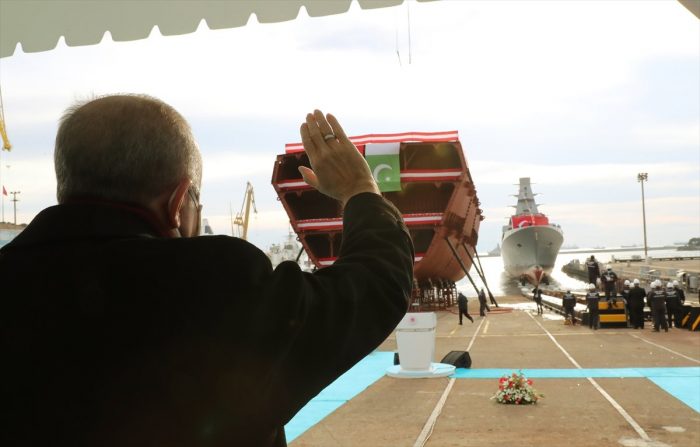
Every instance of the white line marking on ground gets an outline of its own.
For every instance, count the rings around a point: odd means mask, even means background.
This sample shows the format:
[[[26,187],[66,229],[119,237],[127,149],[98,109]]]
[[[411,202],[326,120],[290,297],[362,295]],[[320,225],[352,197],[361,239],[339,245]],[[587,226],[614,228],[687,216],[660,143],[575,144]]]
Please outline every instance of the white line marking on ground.
[[[547,335],[543,333],[539,333],[535,334],[529,333],[522,334],[516,333],[509,334],[499,334],[479,335],[479,338],[509,337],[514,337],[512,336],[521,337],[547,337]],[[588,336],[599,335],[595,333],[586,333],[580,332],[582,333],[557,333],[556,336]]]
[[[482,335],[485,335],[487,333],[489,325],[489,320],[486,320],[486,325],[484,327],[484,331],[483,329]]]
[[[578,369],[583,369],[567,351],[559,344],[549,331],[536,320],[531,314],[527,313],[527,314],[547,335],[564,354]]]
[[[682,427],[678,426],[662,426],[663,429],[669,432],[674,433],[681,433],[686,431],[686,429]]]
[[[623,407],[612,398],[593,378],[587,377],[587,379],[603,396],[623,417],[632,427],[644,441],[652,441],[651,439],[637,422],[626,411]],[[532,319],[542,330],[546,332],[549,337],[571,362],[577,369],[583,369],[575,360],[556,340],[552,334],[533,317],[528,312],[528,314]]]
[[[615,335],[620,335],[620,333],[610,332],[607,329],[604,333],[597,332],[580,332],[568,333],[564,332],[560,333],[556,333],[556,336],[564,337],[571,336],[575,337],[582,336],[592,336],[603,337]],[[515,336],[520,337],[548,337],[545,333],[512,333],[508,334],[489,334],[485,335],[481,334],[477,336],[480,338],[499,337],[511,337]],[[461,338],[470,337],[467,335],[459,335],[455,336],[445,335],[436,335],[436,339],[445,338]],[[395,340],[395,337],[388,337],[387,340]],[[630,334],[622,334],[626,336]]]
[[[419,436],[415,442],[413,447],[423,447],[432,433],[437,419],[439,416],[450,392],[456,379],[450,378],[446,387],[441,397],[423,428]]]
[[[466,350],[467,352],[470,351],[470,350],[474,343],[481,327],[481,326],[485,320],[482,320],[474,333],[470,342]]]
[[[691,361],[698,363],[700,363],[700,360],[695,359],[685,355],[666,347],[648,340],[635,334],[628,334],[631,336],[647,343],[663,349],[676,355]]]
[[[421,432],[415,442],[413,447],[424,447],[433,431],[436,421],[439,416],[456,379],[450,378],[446,387],[442,395],[425,424]],[[467,353],[472,347],[481,327],[485,320],[483,318],[473,335],[469,344],[466,349]]]
[[[623,437],[618,440],[618,443],[625,447],[672,447],[665,443],[658,441],[650,440],[652,441],[646,441],[641,439],[635,438],[631,438]]]

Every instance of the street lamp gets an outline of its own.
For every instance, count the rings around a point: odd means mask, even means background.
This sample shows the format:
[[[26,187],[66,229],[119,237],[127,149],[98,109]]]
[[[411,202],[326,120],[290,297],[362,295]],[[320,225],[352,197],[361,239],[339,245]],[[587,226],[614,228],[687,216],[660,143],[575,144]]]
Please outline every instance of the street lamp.
[[[13,199],[10,201],[14,202],[14,225],[18,224],[17,223],[16,214],[16,204],[19,200],[16,195],[22,193],[19,191],[11,191],[10,194],[13,195]]]
[[[647,257],[647,239],[646,226],[645,209],[644,186],[644,182],[648,180],[648,173],[639,173],[637,177],[638,183],[639,181],[641,185],[642,199],[643,218],[644,240],[644,250],[645,260]]]

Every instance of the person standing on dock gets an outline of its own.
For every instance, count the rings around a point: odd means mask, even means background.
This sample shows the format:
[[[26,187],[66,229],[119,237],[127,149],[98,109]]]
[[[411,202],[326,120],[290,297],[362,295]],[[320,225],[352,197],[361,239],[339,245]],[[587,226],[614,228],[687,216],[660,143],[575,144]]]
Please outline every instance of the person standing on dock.
[[[625,280],[623,284],[623,288],[620,293],[621,297],[622,297],[624,306],[626,310],[628,318],[629,318],[629,295],[630,291],[631,283],[629,280]]]
[[[408,310],[415,251],[400,212],[382,196],[368,165],[334,117],[314,109],[300,125],[301,139],[310,164],[299,168],[303,180],[344,210],[340,254],[332,267],[307,274],[294,262],[283,262],[274,269],[265,253],[246,240],[225,236],[200,237],[202,158],[189,123],[172,106],[147,95],[112,95],[70,106],[59,122],[54,153],[58,204],[42,210],[18,236],[0,249],[0,282],[3,286],[0,304],[0,340],[3,419],[1,439],[4,446],[229,446],[286,447],[285,425],[315,396],[378,347],[391,334]]]
[[[480,305],[480,316],[486,316],[485,312],[490,312],[490,309],[488,305],[485,293],[483,288],[482,287],[478,294],[478,297]]]
[[[641,287],[639,279],[633,279],[633,286],[630,291],[628,301],[629,306],[630,324],[635,329],[644,329],[644,310],[646,293],[645,289]]]
[[[647,299],[652,312],[653,324],[653,330],[659,333],[661,326],[665,332],[668,332],[668,327],[666,317],[666,294],[663,289],[661,280],[656,280],[653,284],[653,288],[649,293]]]
[[[576,298],[571,292],[570,290],[567,290],[563,297],[562,302],[562,307],[563,305],[565,319],[570,318],[571,325],[575,325],[576,322],[575,313]]]
[[[589,290],[586,296],[586,300],[588,308],[589,318],[588,316],[589,328],[596,330],[600,327],[599,318],[599,310],[600,296],[596,289],[596,284],[590,283],[588,287]]]
[[[674,326],[674,320],[675,322],[675,327],[680,329],[681,325],[681,319],[680,314],[682,306],[677,292],[674,287],[672,282],[668,282],[666,286],[666,303],[667,313],[668,327],[671,328]]]
[[[677,327],[682,327],[682,322],[684,311],[683,309],[685,304],[685,299],[686,299],[684,290],[680,286],[678,281],[674,279],[673,283],[674,289],[678,296],[678,300],[679,304],[678,309],[678,313],[676,317]]]
[[[468,304],[467,297],[459,291],[457,302],[458,300],[459,320],[459,325],[462,325],[462,317],[464,316],[473,323],[474,321],[468,312]]]
[[[603,282],[604,291],[606,300],[609,306],[615,307],[616,303],[616,285],[618,277],[616,273],[612,271],[611,265],[608,265],[605,272],[603,273],[601,278]]]
[[[673,286],[677,293],[679,298],[679,301],[682,307],[685,303],[685,294],[684,290],[680,287],[679,282],[676,280],[673,281]]]
[[[540,288],[536,286],[533,290],[533,299],[536,304],[537,310],[537,314],[539,315],[543,314],[542,297],[542,292]]]
[[[599,264],[594,255],[591,255],[589,259],[586,261],[586,265],[588,273],[588,283],[596,284],[598,279],[600,276],[600,271]]]
[[[621,296],[626,304],[627,304],[629,297],[630,290],[631,286],[631,282],[629,280],[625,280],[623,284],[623,288],[620,293]]]

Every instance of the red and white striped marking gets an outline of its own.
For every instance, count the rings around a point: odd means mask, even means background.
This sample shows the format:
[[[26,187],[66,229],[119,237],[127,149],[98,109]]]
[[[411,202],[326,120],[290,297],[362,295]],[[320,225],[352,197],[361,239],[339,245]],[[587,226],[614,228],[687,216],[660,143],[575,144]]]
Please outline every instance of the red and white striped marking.
[[[342,218],[334,218],[332,219],[323,219],[301,220],[297,221],[297,229],[301,231],[307,230],[324,231],[342,229],[343,225]],[[417,225],[423,225],[428,224],[437,225],[441,224],[443,213],[427,213],[425,214],[409,214],[403,215],[404,221],[408,226]]]
[[[380,143],[411,142],[448,142],[459,141],[458,131],[427,132],[409,132],[389,134],[371,134],[349,137],[350,141],[357,145]],[[285,152],[289,153],[304,152],[303,143],[291,143],[285,145]]]
[[[423,181],[457,181],[463,173],[461,170],[449,169],[444,170],[406,170],[401,172],[400,177],[402,182]],[[301,179],[294,179],[277,183],[277,187],[281,190],[311,189],[312,187]]]
[[[337,257],[330,257],[328,258],[319,258],[318,262],[322,266],[328,266],[334,264],[334,263],[337,259]],[[416,253],[414,258],[414,262],[416,263],[422,260],[425,254],[426,253]]]
[[[438,225],[442,221],[443,213],[432,213],[430,214],[411,214],[403,215],[404,221],[407,225],[411,225],[430,224]]]
[[[342,229],[343,225],[342,218],[336,218],[334,219],[323,219],[305,220],[301,220],[297,221],[297,228],[300,230],[331,230]]]
[[[463,173],[461,170],[450,169],[446,170],[403,170],[400,175],[402,181],[421,180],[458,180]]]
[[[291,181],[287,181],[279,183],[276,185],[281,189],[285,190],[300,189],[306,188],[310,188],[312,187],[305,182],[306,181],[300,180],[293,180]]]

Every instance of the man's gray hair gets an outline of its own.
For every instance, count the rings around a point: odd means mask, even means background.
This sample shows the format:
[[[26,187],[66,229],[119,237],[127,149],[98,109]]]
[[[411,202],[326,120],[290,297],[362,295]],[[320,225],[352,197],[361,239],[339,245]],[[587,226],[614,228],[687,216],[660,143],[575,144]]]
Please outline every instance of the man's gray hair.
[[[174,189],[180,181],[188,177],[198,191],[201,184],[202,163],[200,154],[187,121],[172,107],[158,99],[144,95],[115,95],[102,97],[73,105],[62,117],[56,137],[54,158],[57,181],[57,197],[59,204],[74,198],[96,198],[145,205],[170,189]]]

